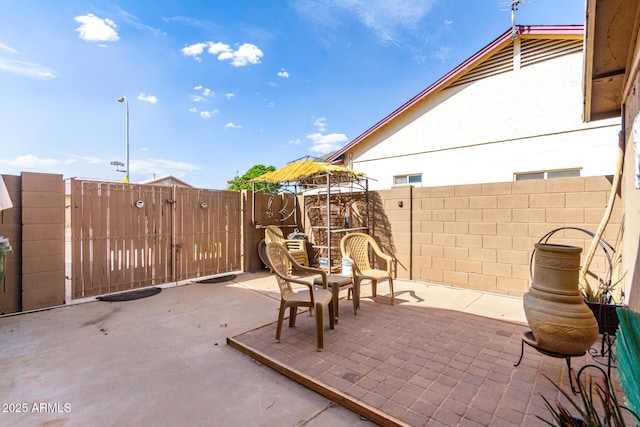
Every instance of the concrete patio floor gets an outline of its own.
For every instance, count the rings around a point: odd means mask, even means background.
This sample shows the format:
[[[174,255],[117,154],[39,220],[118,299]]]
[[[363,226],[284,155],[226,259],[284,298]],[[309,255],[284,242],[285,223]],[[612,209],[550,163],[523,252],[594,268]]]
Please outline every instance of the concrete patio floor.
[[[369,426],[375,424],[353,411],[348,399],[359,401],[384,418],[369,417],[381,424],[414,425],[543,425],[534,415],[548,416],[539,393],[554,399],[560,394],[541,374],[567,385],[568,378],[564,360],[545,357],[527,347],[521,366],[512,367],[520,352],[519,333],[527,329],[521,299],[401,280],[395,281],[396,305],[391,308],[384,297],[367,298],[369,290],[365,285],[360,311],[354,317],[350,301],[340,300],[340,321],[334,330],[325,330],[325,352],[316,352],[313,320],[306,314],[299,315],[296,329],[284,328],[281,344],[274,343],[279,293],[274,279],[266,272],[240,274],[223,283],[199,283],[164,288],[160,294],[140,300],[110,303],[99,301],[0,318],[0,394],[3,398],[0,425],[25,426],[134,426],[147,425],[170,426]],[[227,344],[228,337],[251,351],[309,378],[313,384],[339,391],[352,411],[289,378]],[[431,373],[418,379],[418,371],[395,380],[372,371],[363,354],[380,361],[384,359],[373,355],[374,348],[386,354],[384,366],[400,368],[409,360],[421,360]],[[424,352],[419,359],[402,351],[400,329],[426,342],[407,346],[414,353]],[[373,324],[378,319],[389,326],[388,348],[369,337],[378,333]],[[482,336],[472,332],[484,323],[493,333]],[[576,368],[592,361],[589,355],[572,361]],[[383,282],[377,291],[384,296],[388,290]]]

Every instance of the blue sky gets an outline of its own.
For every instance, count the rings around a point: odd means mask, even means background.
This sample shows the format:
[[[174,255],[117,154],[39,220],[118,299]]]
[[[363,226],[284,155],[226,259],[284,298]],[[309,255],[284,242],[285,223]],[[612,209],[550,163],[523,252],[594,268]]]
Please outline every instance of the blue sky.
[[[0,0],[0,130],[1,140],[0,173],[18,175],[22,171],[56,173],[68,177],[124,179],[109,162],[126,160],[125,105],[116,99],[126,96],[129,108],[130,180],[134,182],[172,174],[197,187],[223,189],[228,181],[258,163],[280,167],[303,156],[320,156],[343,146],[510,28],[511,16],[507,2],[500,0],[212,0],[166,1]],[[584,24],[584,0],[529,0],[520,6],[515,18],[518,24]]]

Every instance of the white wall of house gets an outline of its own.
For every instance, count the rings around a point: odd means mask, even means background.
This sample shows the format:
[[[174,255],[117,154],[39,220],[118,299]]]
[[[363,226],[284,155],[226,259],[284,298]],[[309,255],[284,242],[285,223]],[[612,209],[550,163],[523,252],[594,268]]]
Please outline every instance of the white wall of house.
[[[581,168],[580,176],[606,175],[614,172],[620,119],[613,119],[589,123],[582,122],[582,53],[573,53],[461,85],[448,88],[437,94],[429,97],[418,106],[398,117],[366,142],[352,148],[351,167],[376,180],[369,183],[372,189],[390,188],[393,184],[393,175],[422,173],[422,186],[446,185],[507,181],[513,180],[515,172],[524,172]]]

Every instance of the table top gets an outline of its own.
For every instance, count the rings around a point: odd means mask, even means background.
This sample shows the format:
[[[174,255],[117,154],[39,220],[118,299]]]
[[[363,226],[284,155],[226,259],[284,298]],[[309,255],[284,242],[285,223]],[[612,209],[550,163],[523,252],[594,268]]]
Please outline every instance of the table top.
[[[327,274],[327,282],[329,285],[334,284],[338,284],[342,285],[347,284],[352,282],[352,278],[349,276],[345,276],[333,274],[329,274],[328,276]],[[322,284],[322,277],[316,277],[314,280],[314,284]]]

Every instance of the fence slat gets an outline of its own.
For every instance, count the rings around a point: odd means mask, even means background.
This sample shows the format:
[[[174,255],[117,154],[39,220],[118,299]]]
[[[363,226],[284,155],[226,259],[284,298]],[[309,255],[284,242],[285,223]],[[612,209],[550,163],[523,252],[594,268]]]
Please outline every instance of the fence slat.
[[[239,270],[240,261],[240,221],[239,217],[240,193],[226,191],[152,186],[79,180],[72,180],[72,217],[73,285],[72,298],[80,298],[155,285],[173,281],[174,268],[176,280],[185,280],[202,276]],[[143,207],[135,207],[138,200],[144,203]]]

